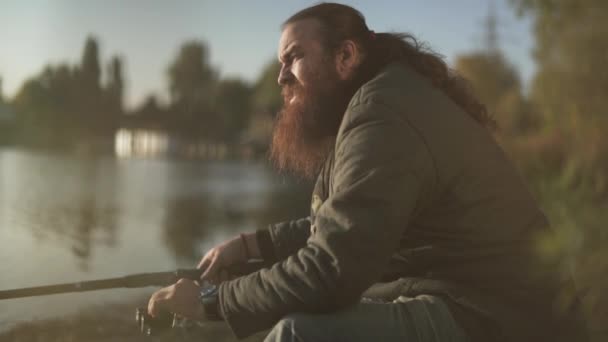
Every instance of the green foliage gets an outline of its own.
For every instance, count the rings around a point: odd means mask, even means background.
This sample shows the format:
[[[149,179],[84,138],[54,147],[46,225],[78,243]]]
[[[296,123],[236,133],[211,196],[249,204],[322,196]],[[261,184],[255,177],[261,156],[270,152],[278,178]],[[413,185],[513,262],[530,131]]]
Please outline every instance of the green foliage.
[[[107,140],[110,145],[114,133],[119,126],[152,128],[165,130],[186,138],[220,141],[237,142],[249,128],[252,114],[256,112],[276,112],[281,104],[280,90],[275,81],[279,70],[278,62],[269,63],[259,79],[253,86],[239,79],[220,80],[217,71],[210,65],[207,46],[203,42],[193,41],[184,43],[167,69],[168,85],[170,100],[167,106],[159,103],[154,96],[150,96],[130,115],[125,115],[123,107],[125,86],[123,60],[114,55],[107,64],[105,70],[101,70],[98,44],[95,38],[89,36],[85,43],[79,65],[49,65],[38,75],[25,82],[13,100],[17,113],[17,137],[19,142],[30,146],[71,148],[89,141]],[[105,76],[105,84],[100,83],[102,71]]]
[[[114,56],[108,65],[108,83],[106,89],[106,95],[109,106],[113,111],[118,112],[122,112],[123,104],[124,81],[123,74],[123,70],[122,61],[118,56]]]
[[[219,79],[217,71],[209,65],[209,60],[207,48],[203,42],[186,42],[181,48],[168,70],[169,80],[169,88],[171,103],[166,112],[172,117],[168,122],[168,128],[186,136],[203,138],[208,140],[236,142],[249,127],[251,122],[251,117],[256,112],[275,112],[279,107],[281,102],[280,91],[276,81],[278,74],[279,63],[274,62],[267,65],[256,83],[252,86],[239,79]]]
[[[534,55],[539,69],[534,77],[529,98],[541,118],[541,129],[534,134],[505,140],[505,145],[526,175],[557,232],[555,237],[545,242],[543,247],[548,254],[565,252],[574,257],[571,266],[583,297],[583,301],[592,333],[597,340],[605,340],[607,336],[601,333],[608,315],[608,297],[603,290],[608,284],[608,234],[606,230],[608,199],[608,144],[604,134],[608,129],[608,99],[605,95],[608,88],[608,71],[605,67],[608,50],[608,2],[600,0],[512,0],[519,13],[533,17],[536,42]]]
[[[46,66],[40,74],[26,81],[19,90],[13,101],[17,115],[16,121],[18,142],[28,145],[49,148],[72,148],[87,141],[94,141],[100,138],[111,139],[118,124],[118,120],[122,112],[122,69],[119,59],[113,59],[109,85],[105,89],[100,83],[100,71],[97,41],[90,36],[85,43],[81,65],[71,66],[65,64]]]
[[[518,134],[536,129],[537,122],[530,112],[530,105],[523,95],[519,76],[516,70],[504,57],[500,50],[494,51],[482,51],[460,56],[456,60],[456,70],[469,81],[475,93],[493,117],[497,120],[499,127],[503,135]]]
[[[215,138],[221,129],[221,118],[219,113],[213,111],[213,101],[216,95],[217,73],[209,64],[207,46],[201,42],[193,41],[183,44],[176,58],[171,64],[168,70],[169,84],[171,123],[171,129],[183,135],[194,137],[198,136]]]
[[[217,80],[216,71],[211,68],[208,59],[208,51],[205,43],[193,41],[185,43],[181,48],[175,60],[170,66],[168,70],[169,82],[169,91],[172,103],[188,103],[192,105],[203,106],[209,106],[213,97],[213,89]]]
[[[273,113],[276,113],[279,109],[282,103],[281,91],[277,81],[280,70],[280,64],[276,61],[272,61],[265,66],[260,76],[256,82],[254,88],[253,101],[253,105],[256,110]]]
[[[496,105],[505,94],[513,89],[520,90],[521,88],[519,76],[516,70],[509,64],[501,53],[493,53],[481,51],[481,52],[459,56],[456,62],[456,69],[471,82],[476,93],[482,101],[495,107]]]
[[[594,116],[605,115],[606,108],[605,91],[608,87],[608,71],[605,67],[608,50],[608,20],[608,2],[601,0],[514,0],[520,12],[534,17],[534,30],[537,45],[533,53],[539,68],[532,87],[532,99],[543,109],[543,113],[553,121],[559,121],[571,115]]]
[[[251,102],[252,90],[250,86],[241,80],[235,79],[221,80],[217,86],[215,102],[215,111],[221,113],[223,126],[223,137],[230,141],[237,139],[240,134],[246,129],[249,123],[249,117],[251,113]]]
[[[12,143],[14,139],[13,135],[14,133],[14,115],[12,109],[4,101],[2,90],[2,79],[0,76],[0,146]]]
[[[81,79],[81,85],[90,88],[92,90],[98,89],[100,85],[100,76],[101,70],[99,62],[98,52],[99,48],[96,39],[92,37],[88,37],[85,44],[81,61],[81,66],[79,75]]]

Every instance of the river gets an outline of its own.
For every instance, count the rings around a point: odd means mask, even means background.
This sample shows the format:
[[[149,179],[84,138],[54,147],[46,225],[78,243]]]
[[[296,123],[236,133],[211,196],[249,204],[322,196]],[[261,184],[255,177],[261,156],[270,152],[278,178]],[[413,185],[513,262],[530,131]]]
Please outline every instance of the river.
[[[67,155],[0,147],[0,290],[125,275],[131,273],[171,270],[180,267],[193,267],[209,247],[239,232],[252,230],[271,223],[307,215],[310,185],[277,174],[264,162],[227,161],[215,162],[165,158],[120,158],[112,156]],[[86,308],[117,303],[149,293],[151,289],[118,289],[83,293],[67,294],[0,301],[0,332],[20,322],[60,317],[72,314]]]

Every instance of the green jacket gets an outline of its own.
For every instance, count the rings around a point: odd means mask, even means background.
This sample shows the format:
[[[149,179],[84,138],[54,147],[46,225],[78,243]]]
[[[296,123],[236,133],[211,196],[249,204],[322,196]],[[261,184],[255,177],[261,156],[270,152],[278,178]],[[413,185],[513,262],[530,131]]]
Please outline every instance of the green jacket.
[[[360,88],[352,98],[342,121],[334,147],[319,176],[313,193],[310,218],[273,225],[257,234],[263,256],[272,266],[249,275],[221,284],[219,290],[220,308],[235,334],[240,337],[269,328],[285,315],[294,312],[331,312],[355,303],[364,295],[392,300],[401,295],[437,294],[446,299],[456,318],[475,340],[542,341],[571,336],[565,334],[575,330],[573,316],[556,309],[556,300],[569,283],[559,278],[556,264],[544,263],[536,250],[537,237],[550,233],[548,222],[512,164],[489,133],[425,78],[406,67],[394,64],[389,66]]]

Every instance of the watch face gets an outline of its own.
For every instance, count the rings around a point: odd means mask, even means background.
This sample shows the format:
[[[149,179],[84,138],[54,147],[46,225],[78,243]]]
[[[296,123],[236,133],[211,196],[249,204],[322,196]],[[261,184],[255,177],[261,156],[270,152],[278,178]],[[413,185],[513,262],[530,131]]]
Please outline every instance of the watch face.
[[[201,289],[199,295],[200,298],[203,299],[209,298],[215,296],[218,290],[217,286],[213,285],[205,287],[203,287]]]
[[[213,285],[213,286],[204,287],[200,288],[199,299],[206,317],[211,320],[220,320],[221,318],[218,312],[218,290],[217,286]]]

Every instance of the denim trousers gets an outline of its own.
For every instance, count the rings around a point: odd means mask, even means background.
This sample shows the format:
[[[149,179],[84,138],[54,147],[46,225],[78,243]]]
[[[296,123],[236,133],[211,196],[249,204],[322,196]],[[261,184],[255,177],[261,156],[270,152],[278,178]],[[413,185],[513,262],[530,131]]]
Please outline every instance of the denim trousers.
[[[369,302],[363,301],[355,305],[333,313],[318,314],[295,313],[286,316],[278,322],[266,337],[265,342],[354,342],[363,341],[386,342],[398,341],[403,342],[467,342],[468,338],[463,330],[455,321],[445,302],[440,297],[428,295],[422,295],[411,298],[403,296],[392,302],[384,303]]]

